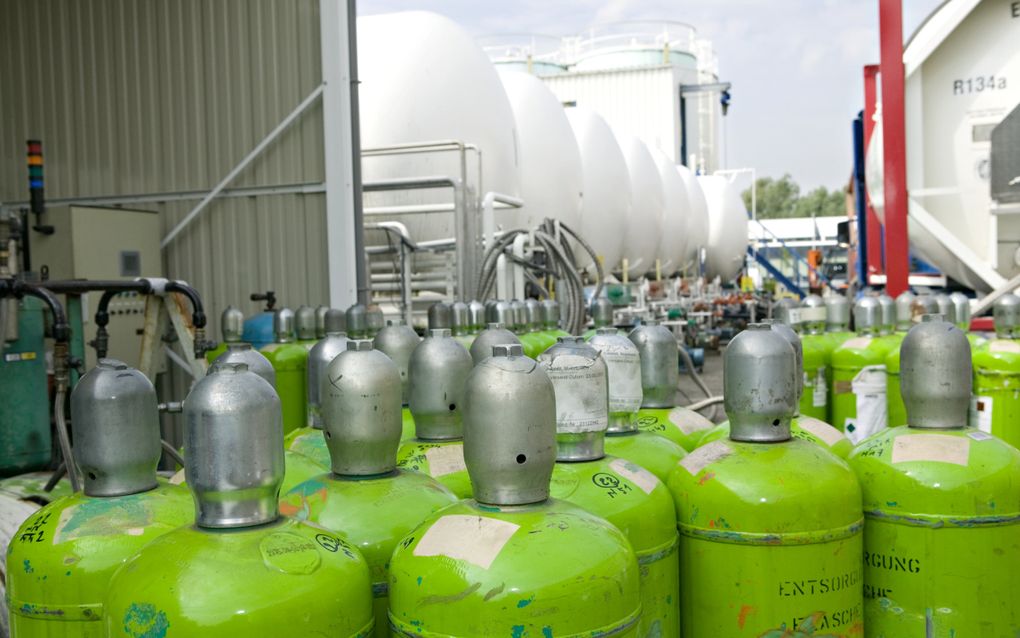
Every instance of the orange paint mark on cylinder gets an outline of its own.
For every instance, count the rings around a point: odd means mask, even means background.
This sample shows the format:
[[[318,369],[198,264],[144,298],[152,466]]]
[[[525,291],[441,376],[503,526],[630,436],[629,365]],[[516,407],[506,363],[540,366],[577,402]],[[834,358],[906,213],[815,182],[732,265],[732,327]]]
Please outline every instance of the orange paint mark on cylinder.
[[[742,606],[738,615],[738,625],[740,629],[743,629],[748,616],[756,611],[755,607],[748,605],[742,605]]]

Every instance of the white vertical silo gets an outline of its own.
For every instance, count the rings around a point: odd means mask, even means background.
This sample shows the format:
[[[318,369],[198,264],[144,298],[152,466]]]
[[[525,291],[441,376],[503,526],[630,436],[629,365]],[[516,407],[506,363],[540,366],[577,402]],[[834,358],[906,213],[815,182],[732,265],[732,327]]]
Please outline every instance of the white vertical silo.
[[[624,253],[624,238],[631,207],[631,186],[626,159],[608,124],[595,111],[582,107],[569,107],[564,110],[581,153],[584,194],[579,227],[581,235],[602,260],[605,272],[610,273],[617,270]],[[592,274],[596,271],[585,253],[578,252],[575,256],[579,261],[577,265]]]

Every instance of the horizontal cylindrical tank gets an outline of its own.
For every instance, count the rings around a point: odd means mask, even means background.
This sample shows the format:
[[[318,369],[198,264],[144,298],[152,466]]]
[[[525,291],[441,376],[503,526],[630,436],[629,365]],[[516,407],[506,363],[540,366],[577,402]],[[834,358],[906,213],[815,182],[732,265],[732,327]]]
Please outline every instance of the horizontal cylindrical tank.
[[[748,240],[748,222],[747,211],[739,194],[734,186],[724,177],[713,175],[711,176],[699,176],[698,180],[704,193],[708,208],[708,248],[706,258],[706,276],[710,278],[719,277],[723,282],[733,279],[744,265]]]
[[[609,126],[601,116],[589,109],[582,107],[569,107],[565,111],[581,153],[584,198],[580,218],[580,234],[602,260],[604,269],[609,273],[616,270],[623,255],[623,244],[620,240],[626,231],[631,205],[631,189],[626,160]],[[585,252],[579,251],[576,255],[578,267],[587,269],[590,274],[596,271]]]
[[[506,228],[535,228],[546,218],[557,219],[578,231],[581,207],[583,177],[580,153],[573,133],[559,100],[542,82],[531,74],[515,71],[500,71],[499,76],[510,103],[517,129],[517,152],[520,165],[520,195],[525,204],[523,209],[497,212],[497,220]]]
[[[687,224],[690,202],[685,183],[672,160],[658,149],[652,149],[652,155],[657,167],[663,188],[664,204],[660,230],[661,235],[658,249],[659,267],[661,274],[666,275],[671,274],[684,266],[685,259],[688,254],[688,233]]]
[[[907,188],[909,195],[909,239],[913,252],[952,278],[978,291],[988,291],[999,285],[986,277],[1009,278],[1020,272],[1017,249],[1020,233],[1008,215],[997,215],[991,197],[991,132],[1020,102],[1020,82],[1013,78],[1020,63],[1015,5],[1008,2],[982,2],[963,10],[960,3],[944,2],[920,28],[904,49]],[[879,217],[884,219],[884,167],[883,128],[879,103],[876,121],[868,146],[866,176],[869,198]],[[1003,166],[1009,153],[1003,148],[999,157]],[[959,253],[961,247],[971,255]]]
[[[468,33],[454,22],[435,13],[414,11],[360,17],[357,25],[361,143],[364,150],[390,145],[451,140],[475,145],[481,151],[481,187],[477,182],[477,155],[467,150],[468,182],[472,188],[519,195],[519,170],[514,116],[496,70]],[[452,151],[363,158],[364,181],[441,175],[456,178],[460,176],[460,152]],[[400,215],[399,221],[405,223],[414,241],[454,237],[453,214]],[[365,206],[452,202],[450,191],[417,191],[369,195]]]
[[[699,258],[699,251],[708,245],[709,222],[708,217],[708,206],[703,189],[697,178],[690,169],[682,165],[676,165],[676,170],[684,180],[689,200],[689,214],[687,226],[688,238],[688,261],[687,266],[697,265]]]
[[[662,184],[655,162],[645,143],[633,136],[615,129],[614,133],[626,160],[631,187],[631,208],[624,235],[624,257],[627,261],[626,270],[629,278],[638,278],[652,268],[656,259],[661,231],[660,225],[665,203]]]

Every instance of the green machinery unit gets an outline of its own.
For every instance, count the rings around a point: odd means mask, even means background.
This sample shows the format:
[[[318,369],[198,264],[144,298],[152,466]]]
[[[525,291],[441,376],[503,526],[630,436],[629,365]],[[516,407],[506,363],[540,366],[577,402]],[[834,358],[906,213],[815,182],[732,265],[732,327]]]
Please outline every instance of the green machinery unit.
[[[0,385],[7,397],[19,399],[0,401],[0,476],[9,476],[47,467],[50,463],[52,451],[50,420],[50,403],[48,399],[44,317],[43,302],[31,297],[20,298],[0,298],[0,325],[3,329],[2,356],[0,360]]]
[[[1015,597],[1020,584],[1020,452],[992,435],[966,425],[971,389],[970,347],[963,333],[948,323],[933,317],[912,329],[903,342],[900,381],[910,424],[883,431],[859,445],[849,460],[861,480],[866,521],[864,555],[865,619],[867,635],[882,638],[909,636],[1014,636],[1020,629],[1020,610]]]

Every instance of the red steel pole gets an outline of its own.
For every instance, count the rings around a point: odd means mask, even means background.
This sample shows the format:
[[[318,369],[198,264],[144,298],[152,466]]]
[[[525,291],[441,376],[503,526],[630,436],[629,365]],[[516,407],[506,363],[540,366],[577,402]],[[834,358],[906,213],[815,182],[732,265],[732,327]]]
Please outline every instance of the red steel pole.
[[[909,261],[909,247],[907,223],[908,199],[906,176],[906,149],[904,96],[905,85],[903,58],[902,0],[879,0],[879,18],[883,133],[885,221],[885,265],[887,277],[886,293],[894,297],[908,289]]]

